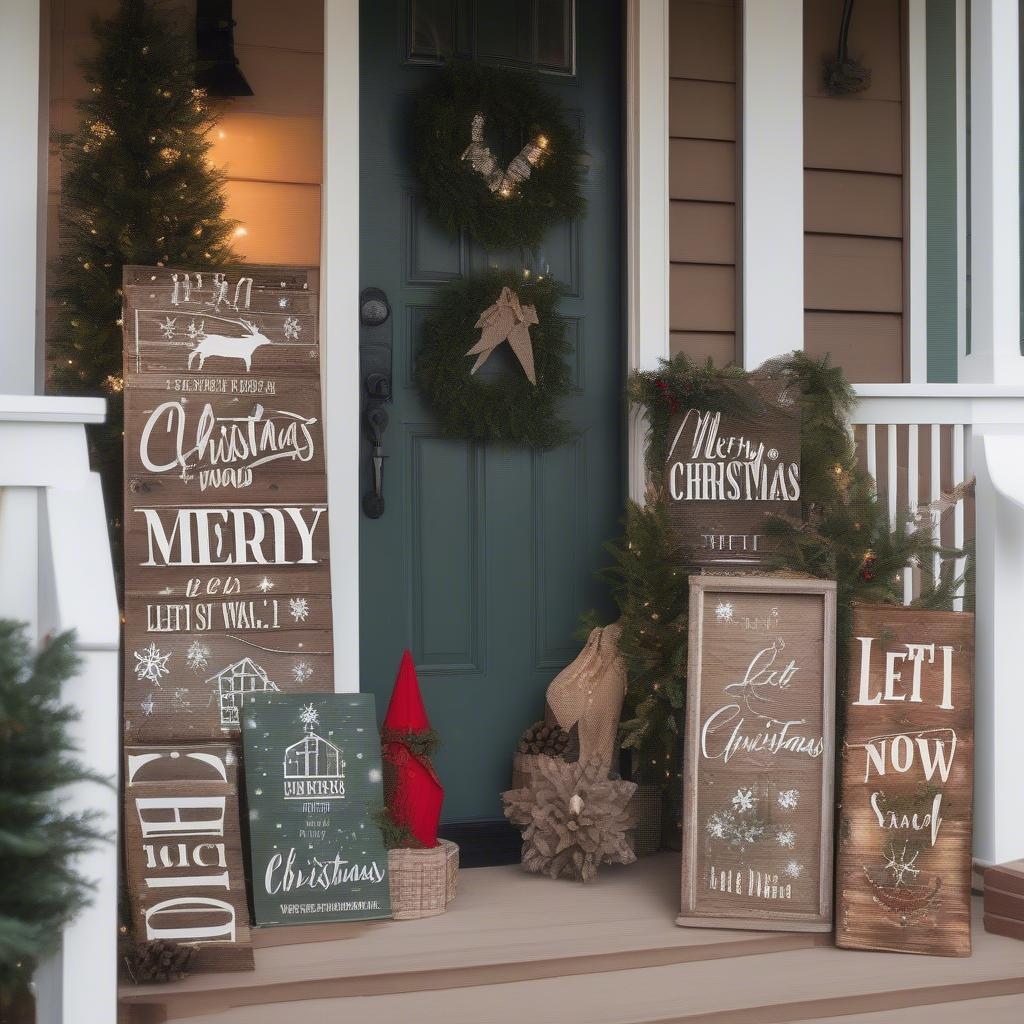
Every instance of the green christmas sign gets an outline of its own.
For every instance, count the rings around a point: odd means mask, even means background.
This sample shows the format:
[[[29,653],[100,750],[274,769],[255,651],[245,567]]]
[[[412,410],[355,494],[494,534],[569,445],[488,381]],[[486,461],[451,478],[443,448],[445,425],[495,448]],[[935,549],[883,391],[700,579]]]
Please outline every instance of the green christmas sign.
[[[251,865],[255,923],[261,926],[390,917],[388,857],[374,814],[384,803],[380,748],[373,694],[304,694],[254,695],[247,699],[243,715],[244,770],[248,798]]]

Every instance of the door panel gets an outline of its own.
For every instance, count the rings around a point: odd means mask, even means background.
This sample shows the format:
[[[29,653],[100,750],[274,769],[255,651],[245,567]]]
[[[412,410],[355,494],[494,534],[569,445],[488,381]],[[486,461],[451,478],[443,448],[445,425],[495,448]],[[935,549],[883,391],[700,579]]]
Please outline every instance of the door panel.
[[[391,300],[394,396],[385,441],[384,516],[360,521],[361,688],[376,693],[382,715],[403,647],[413,651],[429,713],[443,740],[435,762],[446,788],[445,822],[501,819],[500,792],[509,782],[511,757],[519,732],[543,713],[543,695],[550,680],[581,648],[575,635],[581,613],[591,608],[607,609],[607,596],[593,573],[605,561],[602,544],[616,532],[624,498],[622,377],[625,353],[621,307],[620,210],[621,11],[617,0],[392,0],[368,0],[361,5],[360,258],[362,287],[381,287]],[[454,52],[514,67],[536,68],[544,85],[558,93],[582,133],[587,156],[585,217],[553,227],[536,251],[486,252],[467,237],[451,237],[434,225],[419,202],[410,168],[408,123],[414,94],[438,72],[436,56]],[[560,312],[566,318],[574,387],[561,408],[578,433],[571,442],[545,453],[444,438],[413,384],[416,350],[438,285],[491,266],[551,274],[567,288]],[[501,348],[489,361],[488,372],[518,371]],[[368,444],[363,439],[363,490],[369,489]]]

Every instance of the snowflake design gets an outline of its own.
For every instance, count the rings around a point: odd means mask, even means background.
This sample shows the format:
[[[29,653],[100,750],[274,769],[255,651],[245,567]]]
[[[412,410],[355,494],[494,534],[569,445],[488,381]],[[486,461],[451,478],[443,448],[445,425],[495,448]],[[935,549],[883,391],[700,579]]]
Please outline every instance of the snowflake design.
[[[779,846],[785,849],[794,849],[796,838],[796,834],[794,830],[788,828],[779,830],[776,834],[776,840]]]
[[[732,805],[740,812],[752,810],[756,800],[750,788],[738,788],[736,793],[732,798]]]
[[[744,847],[757,841],[763,836],[765,830],[763,824],[756,819],[749,821],[744,821],[729,811],[716,811],[711,814],[707,820],[705,827],[708,834],[714,838],[723,840],[735,847]]]
[[[303,706],[300,712],[300,720],[303,725],[311,729],[319,724],[319,713],[313,704],[308,704]]]
[[[907,844],[904,844],[902,851],[897,855],[894,845],[890,845],[884,865],[885,869],[893,874],[895,886],[905,885],[908,874],[911,880],[920,874],[920,870],[913,866],[918,858],[921,851],[915,852],[908,860],[907,855]]]
[[[804,867],[803,865],[795,860],[790,860],[786,865],[784,869],[784,873],[788,878],[797,879],[801,877]]]
[[[154,696],[151,692],[140,705],[140,707],[146,717],[152,715],[155,709],[155,703]]]
[[[732,603],[728,602],[719,602],[715,609],[715,615],[717,620],[721,622],[732,622],[734,619],[734,608]]]
[[[188,336],[191,340],[195,340],[201,337],[205,334],[205,321],[201,321],[197,326],[195,319],[192,319],[187,327],[186,332]]]
[[[791,810],[797,807],[799,799],[799,789],[789,789],[778,792],[777,801],[779,807],[784,810]]]
[[[294,621],[301,622],[305,621],[308,617],[309,613],[309,603],[307,599],[303,597],[298,597],[289,599],[289,611]]]
[[[136,662],[135,669],[138,680],[148,679],[159,687],[161,677],[168,674],[167,662],[171,656],[170,652],[163,654],[152,641],[149,646],[140,651],[133,652]]]
[[[172,318],[168,316],[158,324],[159,328],[164,339],[173,339],[176,335],[176,318]]]
[[[306,661],[300,661],[293,665],[292,670],[293,677],[296,683],[301,684],[305,682],[313,673],[312,669]]]
[[[264,594],[270,591],[274,587],[274,583],[266,576],[264,576],[258,585],[258,589]]]
[[[283,331],[286,339],[295,341],[301,332],[301,326],[296,317],[288,317],[284,320],[283,327]]]
[[[282,297],[278,299],[278,306],[283,309],[288,307],[289,303],[289,299],[286,297]]]
[[[191,713],[191,701],[186,698],[189,692],[188,688],[176,688],[172,699],[175,709],[182,710]]]
[[[189,667],[195,674],[199,674],[203,670],[207,669],[211,653],[210,649],[200,641],[196,640],[190,646],[186,654],[186,660]]]

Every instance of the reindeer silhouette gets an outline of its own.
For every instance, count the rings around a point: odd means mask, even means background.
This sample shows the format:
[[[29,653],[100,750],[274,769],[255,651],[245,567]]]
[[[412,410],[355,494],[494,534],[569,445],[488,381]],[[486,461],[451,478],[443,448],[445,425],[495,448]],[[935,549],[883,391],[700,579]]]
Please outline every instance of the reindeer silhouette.
[[[239,326],[248,333],[242,336],[234,336],[205,334],[188,356],[188,368],[192,368],[195,357],[199,357],[199,369],[202,370],[206,359],[212,356],[243,360],[247,372],[251,372],[251,362],[254,351],[258,348],[271,343],[270,339],[260,332],[258,328],[251,322],[243,319],[235,320],[224,319],[224,322]]]

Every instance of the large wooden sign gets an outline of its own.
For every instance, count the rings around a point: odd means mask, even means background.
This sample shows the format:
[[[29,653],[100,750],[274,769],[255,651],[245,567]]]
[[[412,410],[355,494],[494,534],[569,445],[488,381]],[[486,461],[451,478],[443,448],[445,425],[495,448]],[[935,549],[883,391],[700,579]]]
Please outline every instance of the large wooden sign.
[[[973,758],[973,614],[859,605],[854,611],[849,690],[846,706],[846,734],[842,749],[841,809],[837,864],[837,945],[852,948],[968,957],[971,951],[970,918]]]
[[[133,937],[139,942],[164,939],[201,948],[193,969],[252,969],[253,963],[239,826],[236,747],[230,743],[196,745],[127,747],[125,751],[125,832],[127,881],[131,899]]]
[[[243,733],[248,804],[254,917],[259,925],[293,924],[390,917],[388,857],[375,817],[384,807],[381,752],[373,695],[366,692],[324,695],[261,695],[250,700],[244,716]]]
[[[800,418],[798,405],[779,380],[755,377],[743,386],[750,399],[750,418],[689,408],[680,410],[670,423],[664,483],[670,521],[687,563],[696,566],[753,567],[763,563],[771,552],[764,530],[764,519],[770,514],[798,517],[800,512]]]
[[[821,931],[831,930],[832,871],[835,585],[832,581],[763,577],[691,576],[686,738],[684,748],[684,804],[682,905],[678,924],[692,926]]]
[[[129,742],[176,741],[237,737],[244,703],[253,692],[333,691],[328,529],[320,390],[316,279],[311,271],[259,267],[215,273],[128,267],[124,275],[125,397],[125,732]]]

